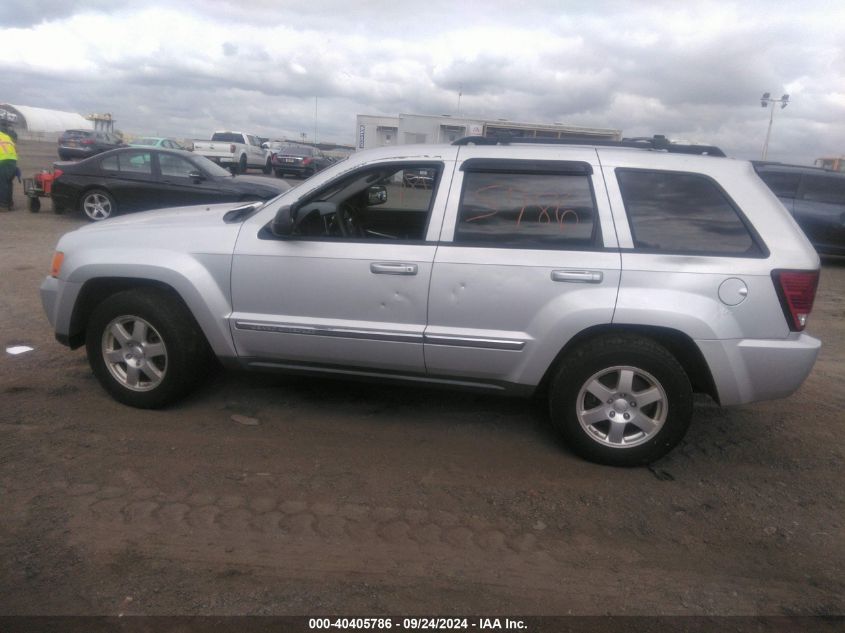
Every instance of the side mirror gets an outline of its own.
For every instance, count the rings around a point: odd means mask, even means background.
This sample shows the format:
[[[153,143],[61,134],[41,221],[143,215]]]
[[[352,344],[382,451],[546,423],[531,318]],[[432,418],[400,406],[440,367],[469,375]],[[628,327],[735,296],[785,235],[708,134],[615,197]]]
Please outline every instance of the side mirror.
[[[195,170],[188,173],[188,176],[193,182],[198,183],[205,180],[205,176],[198,170]]]
[[[263,149],[269,149],[269,144],[266,142],[260,144]]]
[[[367,206],[375,206],[387,203],[388,196],[386,187],[383,185],[375,185],[367,188]]]
[[[277,212],[271,224],[271,230],[274,235],[281,237],[289,236],[293,233],[295,226],[295,216],[290,205],[283,205]]]

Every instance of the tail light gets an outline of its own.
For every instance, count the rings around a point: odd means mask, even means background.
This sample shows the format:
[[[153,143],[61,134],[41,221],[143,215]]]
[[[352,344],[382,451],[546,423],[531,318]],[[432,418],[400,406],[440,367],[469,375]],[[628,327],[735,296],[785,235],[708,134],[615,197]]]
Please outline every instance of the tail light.
[[[229,152],[231,153],[235,153],[236,149],[236,148],[235,144],[230,144]]]
[[[62,176],[63,172],[61,169],[54,169],[53,172],[53,179],[55,180]]]
[[[311,163],[312,161],[312,159],[308,157],[307,157],[303,159],[302,162],[303,165],[307,165]]]
[[[772,274],[773,281],[785,316],[791,331],[799,332],[804,330],[807,320],[812,309],[817,289],[819,277],[819,271],[775,270]]]
[[[94,140],[92,139],[84,139],[79,142],[83,145],[90,145],[94,144]]]

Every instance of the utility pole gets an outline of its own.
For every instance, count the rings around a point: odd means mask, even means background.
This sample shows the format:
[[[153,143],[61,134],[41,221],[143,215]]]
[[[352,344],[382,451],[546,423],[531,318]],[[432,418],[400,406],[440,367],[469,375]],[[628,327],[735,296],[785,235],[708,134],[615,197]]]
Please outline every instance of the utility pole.
[[[761,107],[766,108],[771,104],[770,119],[768,126],[766,137],[762,152],[762,160],[766,160],[771,132],[772,128],[775,109],[776,109],[774,104],[781,103],[781,109],[783,109],[789,104],[789,95],[785,94],[779,99],[772,99],[770,92],[764,92],[761,98]]]

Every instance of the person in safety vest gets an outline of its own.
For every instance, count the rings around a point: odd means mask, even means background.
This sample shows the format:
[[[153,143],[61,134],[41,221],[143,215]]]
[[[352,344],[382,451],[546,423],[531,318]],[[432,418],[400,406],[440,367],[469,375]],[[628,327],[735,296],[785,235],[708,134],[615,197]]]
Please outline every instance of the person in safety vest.
[[[12,194],[13,180],[17,171],[17,154],[15,144],[17,136],[5,120],[0,120],[0,209],[5,208],[11,211],[12,205]]]

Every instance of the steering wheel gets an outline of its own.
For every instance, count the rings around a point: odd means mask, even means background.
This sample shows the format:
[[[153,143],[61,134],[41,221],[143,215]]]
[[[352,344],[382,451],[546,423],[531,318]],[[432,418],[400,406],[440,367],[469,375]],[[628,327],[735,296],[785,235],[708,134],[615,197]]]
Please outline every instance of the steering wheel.
[[[343,202],[338,207],[336,212],[338,229],[343,237],[365,237],[365,232],[359,220],[357,210],[353,205],[347,202]]]

